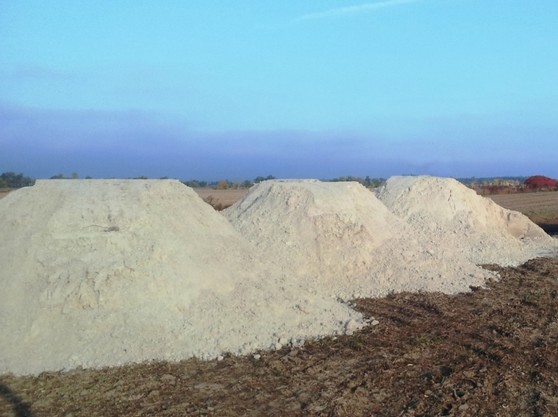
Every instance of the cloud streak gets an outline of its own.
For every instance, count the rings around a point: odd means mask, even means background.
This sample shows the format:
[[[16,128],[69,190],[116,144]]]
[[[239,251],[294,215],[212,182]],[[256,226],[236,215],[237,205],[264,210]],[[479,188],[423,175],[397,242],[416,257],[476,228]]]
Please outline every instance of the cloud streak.
[[[343,7],[332,9],[321,12],[314,13],[303,15],[297,18],[296,21],[304,21],[334,18],[347,15],[363,13],[369,12],[385,8],[394,7],[402,5],[420,2],[425,0],[386,0],[381,2],[363,4],[359,5]]]
[[[10,70],[9,68],[9,64],[0,62],[0,66],[4,66],[4,69],[0,73],[4,77],[14,80],[18,82],[23,81],[36,81],[36,80],[49,82],[58,81],[72,81],[76,79],[74,75],[64,72],[51,69],[47,67],[36,65],[22,65],[16,66]]]
[[[161,116],[139,111],[116,111],[49,109],[23,107],[0,102],[0,172],[12,171],[39,178],[74,172],[99,178],[147,176],[153,178],[168,176],[173,178],[215,180],[221,179],[242,180],[270,174],[278,177],[331,178],[342,175],[383,176],[406,174],[425,174],[462,177],[471,176],[532,175],[541,173],[558,178],[555,155],[549,151],[558,139],[557,129],[510,122],[509,118],[480,120],[473,117],[439,119],[409,137],[405,134],[388,137],[370,132],[289,130],[199,131]],[[524,138],[536,138],[529,142]]]

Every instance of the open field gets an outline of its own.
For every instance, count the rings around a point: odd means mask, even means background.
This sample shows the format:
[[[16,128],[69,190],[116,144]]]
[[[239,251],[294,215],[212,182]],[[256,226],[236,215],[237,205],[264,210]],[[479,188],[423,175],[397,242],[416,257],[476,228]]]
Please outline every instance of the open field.
[[[356,303],[361,312],[379,319],[380,325],[366,328],[352,335],[309,342],[301,347],[284,347],[278,351],[261,353],[261,358],[228,356],[220,361],[189,360],[174,364],[162,362],[98,370],[76,370],[65,373],[44,373],[37,377],[0,376],[0,416],[11,416],[287,416],[554,416],[558,415],[558,259],[533,260],[518,268],[498,268],[502,280],[488,284],[488,288],[457,296],[405,293],[381,299],[363,299]]]
[[[248,191],[248,189],[228,189],[220,190],[209,188],[195,188],[196,193],[205,201],[220,209],[226,208],[230,206],[243,197]]]
[[[554,219],[558,217],[558,192],[552,191],[550,192],[539,192],[525,193],[507,194],[493,195],[489,196],[493,201],[502,206],[509,209],[519,211],[531,217],[531,218],[543,220],[550,218]]]
[[[0,198],[2,198],[8,194],[11,190],[12,189],[0,189]]]
[[[534,222],[540,225],[549,233],[558,233],[558,192],[534,192],[530,193],[505,194],[488,196],[494,201],[503,207],[520,212],[526,215]]]

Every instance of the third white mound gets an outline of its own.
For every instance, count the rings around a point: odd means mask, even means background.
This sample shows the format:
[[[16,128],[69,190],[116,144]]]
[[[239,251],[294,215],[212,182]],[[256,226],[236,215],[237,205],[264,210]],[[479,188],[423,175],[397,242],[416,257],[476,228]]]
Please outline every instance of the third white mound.
[[[355,182],[326,183],[314,180],[278,180],[263,182],[254,186],[244,198],[225,211],[226,216],[241,234],[256,245],[263,256],[267,254],[274,262],[293,275],[314,291],[343,298],[371,296],[381,296],[393,291],[414,290],[437,291],[452,293],[468,290],[470,285],[481,285],[489,273],[480,269],[457,254],[448,259],[443,259],[427,249],[419,242],[414,230],[392,213],[367,189]]]
[[[473,262],[477,264],[495,263],[501,265],[516,265],[534,257],[551,253],[557,249],[557,241],[548,235],[539,227],[522,214],[502,208],[492,201],[479,195],[454,179],[425,176],[403,176],[390,178],[386,183],[376,191],[377,197],[395,214],[406,221],[422,235],[425,242],[445,254],[451,254],[458,251],[463,253]]]

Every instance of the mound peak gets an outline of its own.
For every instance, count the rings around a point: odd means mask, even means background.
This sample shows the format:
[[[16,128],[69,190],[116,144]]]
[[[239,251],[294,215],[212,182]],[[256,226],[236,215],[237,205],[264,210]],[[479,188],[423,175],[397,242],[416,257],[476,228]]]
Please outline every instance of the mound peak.
[[[478,195],[474,190],[468,188],[455,179],[426,176],[399,176],[390,178],[383,186],[376,190],[376,196],[396,215],[405,221],[427,240],[433,241],[441,249],[447,251],[461,251],[475,264],[483,264],[493,263],[506,266],[519,264],[556,248],[556,240],[547,235],[543,230],[521,213],[505,209],[488,199]]]

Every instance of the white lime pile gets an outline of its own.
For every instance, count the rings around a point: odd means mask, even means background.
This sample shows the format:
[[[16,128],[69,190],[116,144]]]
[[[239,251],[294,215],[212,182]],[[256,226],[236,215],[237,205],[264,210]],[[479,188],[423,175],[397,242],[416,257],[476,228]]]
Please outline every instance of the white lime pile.
[[[313,180],[277,180],[263,182],[253,187],[243,199],[225,211],[225,215],[241,234],[256,245],[262,257],[268,255],[278,265],[312,291],[346,299],[385,295],[390,292],[409,291],[439,291],[450,293],[467,291],[471,285],[477,286],[482,285],[491,273],[476,266],[456,252],[443,257],[423,245],[413,228],[393,214],[369,190],[355,182],[326,183]]]
[[[214,358],[227,352],[243,354],[330,334],[349,333],[363,325],[362,316],[336,299],[384,295],[392,291],[440,291],[454,294],[482,284],[493,274],[475,265],[485,263],[514,264],[558,248],[557,242],[523,216],[503,209],[452,180],[427,177],[394,177],[376,192],[383,202],[358,183],[324,183],[314,180],[267,181],[259,184],[222,216],[201,200],[194,191],[174,180],[48,180],[12,193],[0,201],[0,373],[28,374],[79,367],[98,367],[160,359],[177,360],[191,357]]]
[[[0,373],[34,374],[47,370],[107,366],[158,359],[178,360],[189,357],[214,358],[226,352],[241,354],[322,335],[334,334],[357,328],[362,316],[336,300],[303,290],[296,282],[273,266],[264,264],[254,256],[254,249],[223,217],[200,199],[194,191],[174,180],[47,180],[9,194],[0,204]]]
[[[539,227],[522,214],[502,208],[491,200],[478,195],[455,179],[426,176],[401,176],[390,178],[383,186],[376,190],[377,197],[396,215],[407,222],[417,233],[425,244],[433,252],[440,253],[445,257],[451,257],[457,252],[461,253],[475,264],[496,264],[504,266],[517,265],[538,256],[555,254],[558,248],[558,241],[548,235]]]

